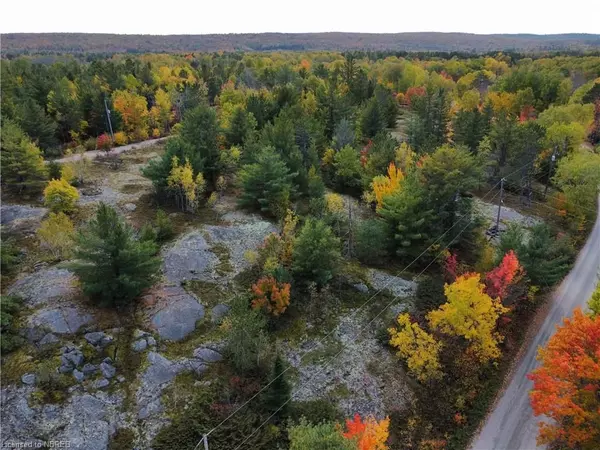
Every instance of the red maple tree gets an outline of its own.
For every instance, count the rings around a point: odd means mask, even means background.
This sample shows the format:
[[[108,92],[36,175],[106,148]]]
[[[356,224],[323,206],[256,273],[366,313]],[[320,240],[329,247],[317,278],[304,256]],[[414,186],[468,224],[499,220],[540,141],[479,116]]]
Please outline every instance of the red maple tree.
[[[600,449],[600,316],[585,315],[580,309],[575,309],[572,319],[565,318],[562,326],[557,327],[557,331],[550,339],[546,348],[540,350],[539,357],[542,365],[527,376],[535,383],[529,397],[535,415],[546,415],[554,421],[539,423],[538,443],[543,444],[556,443],[561,447],[584,449]]]

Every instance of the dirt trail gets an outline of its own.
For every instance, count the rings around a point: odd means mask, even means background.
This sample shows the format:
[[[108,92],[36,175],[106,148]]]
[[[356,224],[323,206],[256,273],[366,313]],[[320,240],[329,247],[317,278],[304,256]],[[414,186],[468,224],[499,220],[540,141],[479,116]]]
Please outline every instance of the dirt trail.
[[[161,137],[163,138],[152,139],[140,142],[113,148],[108,153],[108,155],[117,155],[131,150],[144,148],[151,147],[167,140],[170,137]],[[94,150],[83,153],[83,156],[88,159],[94,159],[100,155],[106,155],[106,152],[102,150]],[[72,155],[67,157],[66,157],[55,160],[54,161],[58,163],[65,163],[74,161],[78,159],[80,155]]]

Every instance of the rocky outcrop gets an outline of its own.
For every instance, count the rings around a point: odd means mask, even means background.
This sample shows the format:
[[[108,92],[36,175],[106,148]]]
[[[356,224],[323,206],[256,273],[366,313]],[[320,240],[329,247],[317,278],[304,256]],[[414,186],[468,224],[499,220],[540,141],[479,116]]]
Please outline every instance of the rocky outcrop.
[[[22,298],[28,306],[37,306],[45,304],[55,300],[67,299],[72,297],[77,291],[75,275],[68,270],[55,267],[50,267],[23,277],[16,281],[8,290],[8,294],[18,296]]]
[[[93,316],[78,307],[70,306],[66,307],[61,307],[39,310],[29,317],[28,322],[31,327],[46,330],[56,334],[72,334],[77,332],[83,326],[93,321]]]
[[[10,205],[4,204],[0,206],[0,224],[8,231],[18,231],[26,234],[35,232],[40,225],[42,218],[48,213],[48,208],[34,207],[27,205]]]
[[[371,269],[369,273],[370,283],[373,288],[377,290],[387,290],[393,295],[399,298],[405,298],[413,295],[416,293],[417,283],[413,281],[407,280],[387,273],[380,270]]]
[[[194,231],[185,235],[174,243],[175,244],[164,253],[163,272],[168,281],[177,285],[184,281],[194,279],[211,281],[214,268],[219,263],[219,259],[212,251],[202,232],[198,231]]]
[[[154,298],[154,304],[150,307],[149,314],[150,325],[159,335],[163,339],[177,341],[182,339],[195,330],[196,322],[204,317],[205,312],[204,308],[193,295],[187,292],[181,286],[167,286],[157,290],[152,294]]]
[[[123,422],[124,414],[120,412],[123,399],[121,395],[102,392],[75,394],[63,405],[51,404],[35,406],[30,406],[28,399],[33,389],[30,385],[18,388],[10,387],[2,389],[3,420],[2,427],[2,438],[3,446],[15,448],[24,448],[29,445],[33,449],[47,441],[61,442],[68,443],[70,449],[81,450],[107,450],[110,437]]]

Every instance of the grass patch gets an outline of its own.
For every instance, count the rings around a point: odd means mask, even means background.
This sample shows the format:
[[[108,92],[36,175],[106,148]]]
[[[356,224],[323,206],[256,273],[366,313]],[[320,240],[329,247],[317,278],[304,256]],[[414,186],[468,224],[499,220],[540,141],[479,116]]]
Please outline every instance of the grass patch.
[[[343,346],[339,341],[334,341],[332,340],[328,342],[323,344],[323,347],[319,348],[308,353],[303,356],[302,363],[303,366],[317,364],[321,362],[327,361],[335,356],[341,350]]]
[[[218,284],[197,280],[187,280],[182,284],[185,290],[195,295],[205,307],[212,307],[221,303],[227,303],[228,299],[225,293]]]
[[[190,357],[195,349],[204,343],[208,342],[221,340],[226,336],[226,332],[220,327],[213,323],[206,317],[203,318],[196,323],[196,329],[182,341],[172,342],[166,342],[165,347],[163,352],[164,356],[170,359],[176,359],[184,357]]]
[[[326,394],[330,399],[335,400],[350,398],[354,394],[350,390],[345,383],[338,383]]]
[[[278,339],[289,341],[288,342],[293,345],[297,345],[303,341],[308,335],[306,320],[303,318],[298,318],[291,321],[288,326],[277,330],[274,334]]]
[[[27,373],[34,372],[36,367],[34,359],[31,355],[33,348],[25,346],[4,357],[0,370],[0,378],[3,386],[4,385],[16,383],[20,383],[21,376]]]
[[[217,273],[222,276],[232,273],[234,269],[230,261],[230,252],[227,246],[222,243],[218,243],[212,246],[211,251],[219,258],[219,263],[215,269]]]
[[[172,383],[167,386],[163,391],[162,396],[162,402],[168,412],[169,411],[171,416],[176,416],[178,412],[186,408],[190,402],[197,390],[202,387],[193,385],[197,382],[197,378],[195,374],[191,372],[185,372],[177,375]]]
[[[119,192],[126,194],[134,194],[147,189],[147,186],[139,184],[125,184],[119,188]]]
[[[134,431],[129,428],[120,428],[111,438],[109,443],[108,450],[129,450],[134,448],[134,443],[136,437]]]

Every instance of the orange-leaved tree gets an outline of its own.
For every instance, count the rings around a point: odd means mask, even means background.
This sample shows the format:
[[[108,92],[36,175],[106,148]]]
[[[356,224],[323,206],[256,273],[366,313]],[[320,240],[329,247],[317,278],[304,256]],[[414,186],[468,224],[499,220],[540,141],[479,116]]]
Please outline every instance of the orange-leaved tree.
[[[600,449],[600,316],[585,315],[580,309],[575,309],[572,318],[565,318],[562,326],[558,326],[556,332],[550,339],[546,348],[540,349],[538,357],[542,365],[527,376],[535,383],[529,397],[535,415],[547,415],[553,422],[540,422],[539,429],[538,444],[556,443],[562,447],[589,450]]]
[[[271,276],[267,276],[259,279],[256,284],[253,284],[252,291],[254,298],[252,302],[252,308],[265,308],[267,311],[275,316],[278,316],[286,310],[290,302],[290,284],[277,282],[275,278]]]
[[[378,421],[372,417],[368,417],[363,421],[359,414],[355,414],[354,419],[346,419],[346,432],[343,434],[345,438],[352,440],[356,440],[358,450],[388,450],[386,443],[389,435],[389,417]]]
[[[495,268],[486,274],[485,282],[486,286],[486,292],[490,297],[504,300],[509,293],[510,287],[511,286],[519,282],[524,276],[524,270],[520,264],[518,259],[514,251],[511,250],[505,254],[500,264]]]
[[[469,352],[475,356],[480,362],[484,363],[501,355],[498,346],[503,337],[496,332],[496,323],[500,315],[508,311],[497,301],[484,292],[485,286],[480,280],[480,275],[475,273],[468,273],[458,277],[454,283],[445,285],[444,289],[447,302],[438,309],[430,312],[427,316],[431,327],[449,335],[461,336],[469,342]]]

